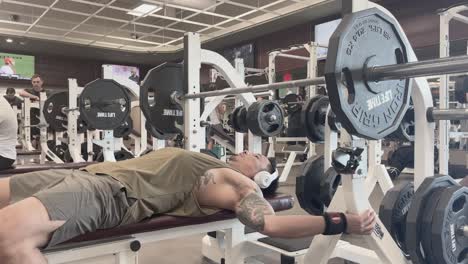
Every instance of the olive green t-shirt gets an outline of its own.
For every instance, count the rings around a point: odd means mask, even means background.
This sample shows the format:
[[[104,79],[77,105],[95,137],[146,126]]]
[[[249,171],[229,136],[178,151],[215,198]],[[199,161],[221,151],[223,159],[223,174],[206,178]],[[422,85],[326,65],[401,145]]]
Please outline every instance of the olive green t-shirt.
[[[128,198],[137,199],[130,207],[123,220],[122,224],[134,223],[156,214],[166,214],[178,216],[190,216],[194,217],[208,215],[219,211],[219,209],[202,208],[198,203],[194,191],[200,178],[204,175],[207,170],[215,168],[230,168],[227,164],[208,155],[177,148],[163,148],[138,158],[117,162],[105,162],[88,166],[83,169],[93,174],[105,174],[110,176],[122,183],[126,190]]]

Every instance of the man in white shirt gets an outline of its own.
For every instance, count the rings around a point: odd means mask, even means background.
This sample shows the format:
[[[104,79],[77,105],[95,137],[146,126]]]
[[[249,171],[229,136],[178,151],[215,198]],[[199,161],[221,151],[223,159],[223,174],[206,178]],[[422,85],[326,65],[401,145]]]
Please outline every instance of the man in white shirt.
[[[16,159],[16,153],[17,135],[18,125],[15,113],[10,105],[6,99],[2,96],[0,96],[0,160],[0,170],[6,169],[12,166]]]

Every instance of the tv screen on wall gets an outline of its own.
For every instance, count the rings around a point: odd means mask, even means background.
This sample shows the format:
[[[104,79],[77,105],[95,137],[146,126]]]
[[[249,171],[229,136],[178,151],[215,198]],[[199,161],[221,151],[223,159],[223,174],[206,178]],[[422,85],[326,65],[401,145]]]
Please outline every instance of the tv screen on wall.
[[[325,23],[319,24],[315,26],[315,30],[314,34],[315,38],[314,42],[315,42],[321,45],[328,46],[329,40],[331,36],[341,21],[341,19],[337,19],[337,20],[330,21]],[[317,48],[317,55],[320,59],[320,57],[325,57],[327,54],[327,48]]]
[[[0,78],[5,79],[15,79],[30,80],[33,75],[35,71],[35,60],[34,56],[23,55],[10,53],[0,53],[0,64],[1,62],[0,71]]]
[[[140,80],[140,75],[139,68],[134,66],[119,65],[115,65],[111,64],[112,65],[107,64],[107,65],[112,67],[112,76],[115,78],[128,79],[133,81],[139,84]]]

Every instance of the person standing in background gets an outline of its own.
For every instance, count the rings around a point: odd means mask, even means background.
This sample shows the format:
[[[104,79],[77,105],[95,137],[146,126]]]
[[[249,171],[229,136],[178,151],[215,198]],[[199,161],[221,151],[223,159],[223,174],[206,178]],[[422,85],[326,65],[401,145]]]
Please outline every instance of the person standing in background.
[[[34,101],[35,101],[39,100],[39,96],[41,92],[47,92],[43,87],[43,82],[44,84],[42,77],[38,74],[34,74],[31,80],[32,88],[28,88],[23,90],[19,92],[19,95],[24,98],[29,98]]]
[[[5,98],[0,96],[0,154],[0,170],[11,168],[14,163],[16,159],[16,153],[17,135],[18,125],[16,115],[12,108],[8,102]]]
[[[15,93],[16,93],[14,88],[9,87],[6,91],[6,95],[4,97],[11,106],[15,106],[18,108],[16,109],[21,109],[22,101],[20,98],[15,95]]]

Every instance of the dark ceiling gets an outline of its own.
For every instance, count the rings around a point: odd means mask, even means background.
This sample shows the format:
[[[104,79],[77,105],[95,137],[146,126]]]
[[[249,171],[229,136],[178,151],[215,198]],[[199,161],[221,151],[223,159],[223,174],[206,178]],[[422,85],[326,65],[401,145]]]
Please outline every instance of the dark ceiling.
[[[0,40],[0,50],[7,52],[15,52],[27,54],[33,54],[56,55],[121,63],[130,63],[144,65],[155,65],[165,61],[180,60],[183,55],[181,51],[174,53],[133,53],[116,50],[103,49],[35,39],[17,39],[17,42],[22,41],[26,44],[12,46],[5,42]],[[439,28],[437,10],[467,1],[453,0],[381,0],[376,2],[390,10],[399,20],[412,43],[416,48],[426,46],[437,45]],[[301,24],[307,23],[325,17],[338,16],[343,9],[342,5],[349,4],[349,0],[329,1],[300,11],[293,14],[247,28],[213,40],[204,44],[205,48],[215,50],[264,35]],[[454,39],[468,39],[468,25],[455,25],[451,33]]]

